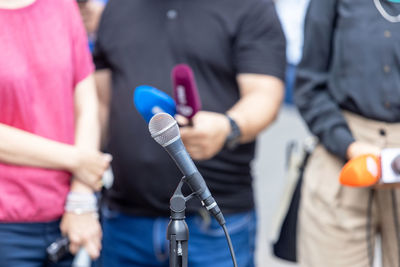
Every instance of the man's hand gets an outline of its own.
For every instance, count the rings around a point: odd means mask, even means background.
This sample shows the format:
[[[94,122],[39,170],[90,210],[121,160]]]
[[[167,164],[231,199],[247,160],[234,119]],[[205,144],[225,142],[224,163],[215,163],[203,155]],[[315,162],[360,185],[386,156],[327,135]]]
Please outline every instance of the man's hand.
[[[62,234],[68,237],[70,242],[70,246],[69,249],[72,254],[76,254],[81,247],[84,247],[92,259],[98,258],[100,254],[102,233],[98,217],[96,213],[87,213],[78,215],[73,213],[66,212],[63,216],[60,227]]]
[[[381,152],[381,149],[378,147],[374,145],[369,144],[364,142],[358,141],[354,141],[356,142],[351,143],[347,150],[347,158],[350,160],[359,156],[366,154],[373,154],[379,156]]]
[[[192,128],[188,126],[180,128],[182,140],[192,158],[196,160],[206,160],[211,158],[217,154],[221,150],[230,131],[230,126],[228,118],[223,114],[204,111],[200,111],[192,118],[193,124]]]
[[[101,180],[102,175],[109,166],[112,159],[112,156],[108,154],[104,154],[98,151],[79,148],[76,148],[76,159],[73,165],[70,170],[75,178],[97,191],[101,189],[102,185]]]

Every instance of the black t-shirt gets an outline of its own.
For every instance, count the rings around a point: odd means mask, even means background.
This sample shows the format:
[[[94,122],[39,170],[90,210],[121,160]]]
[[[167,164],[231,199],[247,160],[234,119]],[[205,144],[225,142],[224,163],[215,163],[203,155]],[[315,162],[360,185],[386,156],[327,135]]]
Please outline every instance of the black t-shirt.
[[[285,40],[272,1],[250,0],[111,0],[106,7],[100,25],[94,57],[97,68],[110,68],[112,72],[112,94],[109,129],[109,140],[108,149],[113,155],[112,167],[115,175],[114,185],[106,194],[107,201],[111,208],[132,214],[148,216],[169,215],[169,200],[180,180],[182,175],[166,151],[151,138],[146,123],[135,108],[132,101],[134,88],[143,84],[151,85],[172,95],[171,69],[178,63],[186,63],[193,69],[202,103],[203,110],[224,113],[239,100],[239,90],[236,77],[240,73],[253,73],[270,75],[283,79],[285,66]],[[196,162],[197,166],[222,210],[226,213],[245,211],[254,207],[250,164],[254,156],[255,142],[239,146],[234,152],[223,150],[211,160]],[[188,202],[188,212],[193,212],[200,206],[198,199]]]

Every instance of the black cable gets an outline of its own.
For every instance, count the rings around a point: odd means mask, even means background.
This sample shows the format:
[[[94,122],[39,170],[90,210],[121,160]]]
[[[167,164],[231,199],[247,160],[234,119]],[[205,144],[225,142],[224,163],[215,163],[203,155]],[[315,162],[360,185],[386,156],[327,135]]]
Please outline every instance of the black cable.
[[[369,193],[368,200],[367,216],[366,235],[368,250],[368,255],[369,263],[370,267],[373,267],[373,249],[371,237],[371,228],[372,212],[372,208],[374,193],[375,193],[374,189],[371,189]]]
[[[238,267],[235,254],[231,240],[230,236],[229,235],[228,231],[225,225],[222,225],[222,227],[224,231],[228,244],[230,251],[234,267]]]
[[[400,255],[400,243],[399,227],[399,223],[397,207],[397,200],[394,189],[391,190],[392,200],[393,213],[395,228],[397,241],[398,255]],[[400,256],[399,257],[399,261],[398,266],[400,267]]]

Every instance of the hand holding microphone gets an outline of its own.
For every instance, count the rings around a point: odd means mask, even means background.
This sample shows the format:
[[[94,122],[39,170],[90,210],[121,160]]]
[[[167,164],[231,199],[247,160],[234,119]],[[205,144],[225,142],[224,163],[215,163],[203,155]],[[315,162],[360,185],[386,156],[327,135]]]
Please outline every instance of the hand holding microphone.
[[[180,132],[182,140],[193,159],[198,160],[206,160],[211,158],[219,152],[223,147],[227,137],[230,132],[230,125],[226,115],[213,112],[199,111],[192,120],[193,127],[184,127],[180,128]]]
[[[66,240],[62,241],[63,246],[67,246],[68,250],[73,254],[77,253],[81,247],[84,247],[87,252],[92,259],[95,259],[99,257],[101,248],[102,230],[96,213],[90,213],[78,214],[71,212],[66,212],[63,216],[60,227],[62,232],[64,236],[68,237]],[[61,249],[65,252],[65,248]]]
[[[180,125],[188,125],[193,127],[180,127],[182,139],[192,157],[196,160],[205,160],[210,158],[219,152],[224,145],[227,137],[230,132],[230,124],[226,115],[214,112],[200,111],[201,107],[201,103],[193,72],[189,66],[184,64],[179,64],[173,68],[171,75],[173,81],[174,93],[174,99],[164,92],[150,86],[144,85],[137,87],[134,92],[134,103],[136,108],[148,124],[150,120],[157,113],[164,112],[174,117],[177,113],[182,116],[177,116]]]

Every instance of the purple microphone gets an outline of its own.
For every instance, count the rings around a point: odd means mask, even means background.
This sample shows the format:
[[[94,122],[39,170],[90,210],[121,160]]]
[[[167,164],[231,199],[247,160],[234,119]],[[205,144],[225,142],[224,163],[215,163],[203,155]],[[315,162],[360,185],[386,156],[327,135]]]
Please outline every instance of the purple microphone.
[[[196,113],[201,109],[201,102],[197,88],[197,87],[192,69],[186,64],[179,64],[174,67],[172,71],[172,76],[174,91],[174,97],[176,104],[176,109],[179,114],[189,119],[189,125],[193,125],[191,120]]]

